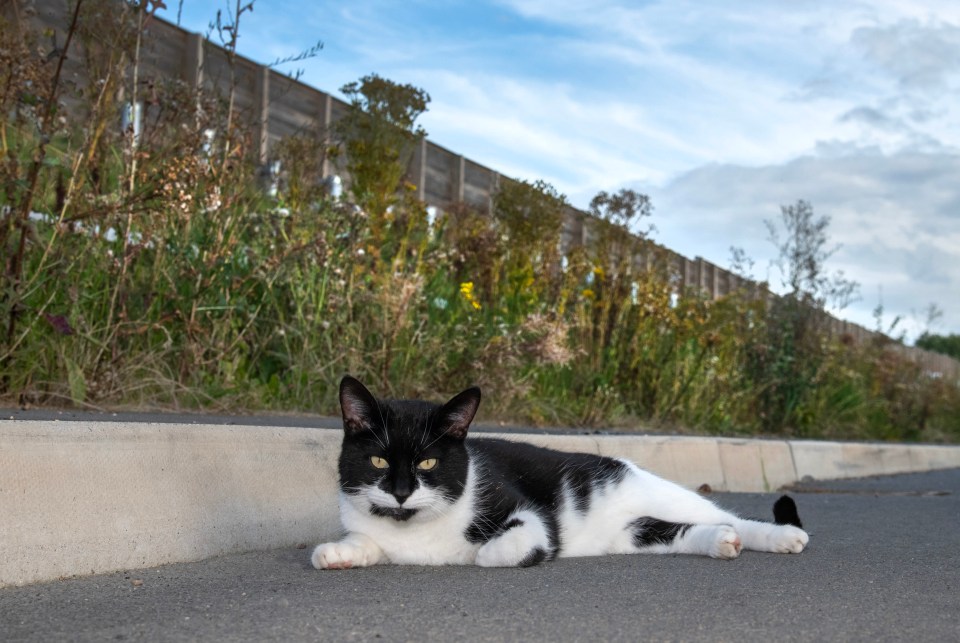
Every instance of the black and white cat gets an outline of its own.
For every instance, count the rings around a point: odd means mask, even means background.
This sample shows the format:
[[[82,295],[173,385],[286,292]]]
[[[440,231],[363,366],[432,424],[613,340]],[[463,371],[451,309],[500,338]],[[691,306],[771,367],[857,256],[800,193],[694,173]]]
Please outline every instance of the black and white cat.
[[[378,400],[357,380],[347,375],[339,386],[345,436],[339,461],[341,520],[348,533],[341,541],[317,545],[310,560],[317,569],[334,569],[366,566],[382,563],[438,565],[527,566],[555,558],[626,553],[688,553],[728,559],[737,557],[743,548],[765,552],[800,553],[808,542],[792,501],[784,495],[774,508],[776,523],[740,519],[693,492],[645,471],[629,461],[589,454],[565,453],[503,440],[465,437],[481,400],[478,387],[465,390],[442,406],[415,400]]]

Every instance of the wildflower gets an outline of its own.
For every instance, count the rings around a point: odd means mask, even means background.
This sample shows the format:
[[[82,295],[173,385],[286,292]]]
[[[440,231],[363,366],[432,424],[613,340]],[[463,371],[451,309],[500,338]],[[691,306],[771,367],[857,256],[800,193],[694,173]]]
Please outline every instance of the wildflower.
[[[584,289],[582,292],[583,297],[587,298],[588,299],[594,299],[596,295],[594,291],[593,290],[588,288],[589,289]]]
[[[474,294],[474,286],[473,282],[463,282],[460,286],[460,291],[466,300],[475,310],[479,310],[481,307]]]

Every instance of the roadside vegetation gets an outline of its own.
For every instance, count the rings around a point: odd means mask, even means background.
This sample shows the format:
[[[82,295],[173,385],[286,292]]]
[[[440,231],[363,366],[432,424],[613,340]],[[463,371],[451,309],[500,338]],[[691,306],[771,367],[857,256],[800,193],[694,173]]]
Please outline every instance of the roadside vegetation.
[[[142,37],[154,3],[71,1],[67,39],[56,48],[12,18],[0,23],[0,257],[0,401],[7,404],[336,414],[337,383],[349,372],[385,395],[440,398],[475,382],[484,389],[483,419],[520,423],[850,439],[960,441],[960,393],[957,383],[927,375],[881,340],[864,344],[826,334],[822,315],[829,304],[849,300],[857,285],[827,273],[829,220],[804,201],[786,205],[768,228],[780,252],[786,296],[770,297],[761,286],[712,302],[696,291],[679,292],[662,252],[643,232],[653,209],[648,197],[631,191],[598,194],[589,206],[595,221],[589,244],[563,252],[560,240],[565,197],[543,182],[507,181],[495,196],[492,217],[461,204],[444,213],[428,212],[405,179],[408,158],[424,132],[415,122],[430,103],[426,91],[371,75],[341,88],[353,106],[331,131],[304,131],[274,146],[279,176],[257,167],[248,114],[237,111],[232,95],[201,94],[179,81],[137,79]],[[343,198],[333,199],[322,175],[325,160],[351,178]],[[69,53],[94,82],[77,85],[62,72]],[[139,101],[145,103],[139,127],[123,113]],[[221,33],[235,34],[236,23],[217,17]]]
[[[954,358],[953,359],[960,360],[960,335],[956,334],[943,335],[933,334],[929,332],[925,332],[916,340],[916,346]]]

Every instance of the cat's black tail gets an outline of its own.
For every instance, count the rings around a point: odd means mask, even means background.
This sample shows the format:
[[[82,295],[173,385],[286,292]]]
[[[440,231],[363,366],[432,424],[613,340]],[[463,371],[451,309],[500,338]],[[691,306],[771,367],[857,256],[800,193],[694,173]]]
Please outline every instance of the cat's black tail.
[[[793,499],[786,495],[782,495],[776,502],[773,507],[774,520],[776,524],[785,525],[792,525],[802,529],[803,528],[796,505]]]

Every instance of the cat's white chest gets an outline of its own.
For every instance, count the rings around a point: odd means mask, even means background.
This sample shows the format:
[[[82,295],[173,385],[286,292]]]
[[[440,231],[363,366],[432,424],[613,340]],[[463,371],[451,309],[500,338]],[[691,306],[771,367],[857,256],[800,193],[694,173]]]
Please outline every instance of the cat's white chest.
[[[458,564],[474,564],[479,545],[468,542],[464,536],[468,523],[456,524],[448,518],[441,518],[423,522],[393,522],[388,519],[360,516],[349,529],[356,532],[364,533],[376,542],[390,561],[396,564],[429,565]]]
[[[341,520],[347,531],[366,535],[376,543],[392,563],[418,565],[473,564],[481,544],[468,542],[466,533],[474,518],[474,473],[471,466],[464,492],[455,502],[444,507],[441,513],[427,511],[404,522],[371,515],[363,504],[344,494],[340,494],[340,508]]]

